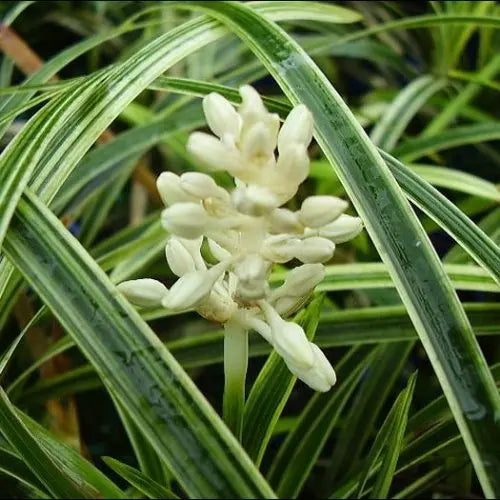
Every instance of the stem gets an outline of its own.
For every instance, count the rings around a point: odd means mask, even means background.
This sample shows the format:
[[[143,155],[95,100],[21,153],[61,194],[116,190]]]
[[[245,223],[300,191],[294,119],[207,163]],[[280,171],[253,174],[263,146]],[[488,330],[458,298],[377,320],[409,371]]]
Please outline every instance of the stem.
[[[241,435],[245,397],[245,384],[248,361],[248,333],[246,329],[235,323],[225,323],[224,348],[224,361],[225,383],[223,401],[223,418],[226,424],[233,433],[237,439],[241,441]]]

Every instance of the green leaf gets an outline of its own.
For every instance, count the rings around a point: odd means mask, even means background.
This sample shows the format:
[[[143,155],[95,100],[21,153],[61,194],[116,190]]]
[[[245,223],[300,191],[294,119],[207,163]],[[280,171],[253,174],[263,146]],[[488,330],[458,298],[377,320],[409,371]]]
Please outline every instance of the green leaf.
[[[153,447],[149,441],[143,439],[143,436],[140,430],[116,397],[111,394],[113,401],[129,438],[141,470],[146,476],[155,481],[163,483],[166,479],[166,466],[161,460]]]
[[[452,408],[481,484],[486,495],[500,494],[500,478],[496,472],[500,464],[500,459],[496,460],[492,442],[500,440],[500,430],[493,416],[500,413],[500,399],[495,385],[461,305],[442,269],[438,256],[387,167],[346,105],[309,56],[279,27],[243,4],[228,2],[195,2],[188,4],[202,8],[230,28],[259,57],[293,104],[304,103],[315,117],[315,137],[343,184],[355,207],[362,218],[373,241],[383,260],[387,265],[400,295],[408,310]],[[485,416],[480,422],[469,419],[467,415],[470,400],[478,401],[485,409]],[[458,374],[455,360],[461,360]]]
[[[85,459],[80,455],[79,451],[66,444],[62,443],[46,429],[39,424],[27,415],[18,410],[17,414],[27,428],[36,438],[40,446],[53,460],[62,472],[79,484],[83,485],[90,490],[94,489],[99,492],[106,498],[124,498],[123,492],[106,476],[91,463]]]
[[[434,165],[411,164],[405,167],[416,173],[422,179],[435,186],[441,187],[498,201],[500,201],[500,193],[497,187],[493,183],[471,174],[458,170],[447,167],[441,167]],[[331,179],[331,167],[328,162],[321,160],[311,162],[310,176],[322,180]],[[400,184],[406,192],[407,191],[405,181],[401,179]],[[381,151],[382,156],[386,154]],[[388,166],[392,168],[390,163]]]
[[[191,496],[273,496],[272,492],[239,445],[185,373],[137,313],[117,291],[105,275],[54,215],[31,194],[23,196],[9,229],[5,244],[5,251],[38,293],[94,366],[99,375],[119,399],[159,455],[168,465],[185,491]]]
[[[495,209],[478,222],[478,226],[485,234],[489,235],[490,239],[496,244],[500,244],[500,207]],[[444,262],[455,263],[465,263],[469,260],[469,256],[460,245],[454,245],[443,258]]]
[[[39,444],[37,440],[17,415],[15,410],[4,391],[0,388],[0,425],[3,434],[25,463],[52,495],[62,498],[95,498],[98,491],[89,489],[83,485],[77,483],[73,478],[62,472],[58,465],[53,459]]]
[[[450,168],[443,167],[439,167],[435,165],[410,165],[409,167],[418,175],[431,184],[435,186],[451,189],[478,196],[491,199],[496,201],[500,201],[500,192],[494,184],[479,177],[471,174]]]
[[[404,182],[406,190],[413,202],[441,226],[482,266],[489,272],[496,282],[500,284],[500,248],[476,225],[460,210],[452,203],[431,186],[422,181],[416,174],[395,159],[383,153],[383,157],[389,164],[398,182]],[[431,200],[438,203],[439,210],[435,211],[430,209]]]
[[[321,315],[315,338],[315,342],[322,348],[368,344],[402,342],[418,338],[404,307],[400,306],[387,306],[383,307],[371,307],[325,313]],[[58,345],[54,344],[54,351],[39,359],[14,381],[8,389],[13,395],[13,399],[23,405],[31,405],[54,397],[74,394],[80,391],[101,387],[102,383],[91,365],[86,365],[36,383],[19,394],[13,389],[19,385],[18,380],[26,378],[38,366],[54,355],[75,345],[70,337],[63,337]],[[166,343],[167,347],[184,368],[196,368],[223,362],[223,331],[207,332],[172,341]],[[492,303],[474,304],[463,304],[477,335],[500,335],[500,328],[498,318],[500,311],[500,304]],[[266,355],[271,351],[270,345],[258,335],[250,335],[250,343],[249,356],[254,357]]]
[[[28,378],[32,374],[43,364],[53,357],[67,350],[75,345],[70,336],[64,336],[52,344],[50,346],[41,357],[36,360],[13,381],[7,389],[7,393],[12,400],[16,400],[17,391],[21,389]],[[47,311],[45,305],[39,312],[43,310]]]
[[[21,391],[13,392],[13,400],[16,404],[28,407],[42,403],[47,400],[53,398],[59,398],[68,395],[72,395],[102,387],[103,385],[102,381],[97,374],[95,370],[91,365],[86,364],[58,375],[42,379],[33,385]]]
[[[500,139],[500,122],[487,122],[478,124],[458,126],[444,132],[428,137],[419,137],[407,140],[393,150],[392,155],[399,157],[404,161],[412,161],[439,151],[455,147]]]
[[[404,434],[408,418],[408,415],[413,394],[416,381],[416,373],[410,379],[407,387],[403,392],[402,400],[400,409],[394,419],[387,442],[387,448],[384,454],[381,467],[378,473],[376,481],[371,493],[371,498],[387,498],[399,456],[402,447]]]
[[[354,263],[350,264],[341,264],[325,266],[325,279],[315,288],[319,291],[330,291],[356,289],[382,288],[395,286],[388,270],[384,263]],[[457,289],[470,289],[495,292],[500,292],[500,287],[488,275],[486,271],[477,266],[471,265],[448,264],[443,267]],[[276,272],[271,275],[271,282],[284,279],[283,273]]]
[[[176,113],[159,117],[143,125],[131,129],[118,135],[111,141],[89,152],[68,178],[57,195],[52,206],[55,211],[60,211],[77,195],[77,199],[72,201],[72,205],[76,205],[81,198],[85,197],[90,188],[101,185],[105,176],[112,178],[117,175],[119,171],[124,171],[125,164],[120,166],[120,161],[128,158],[136,154],[140,154],[175,132],[203,125],[201,109],[200,104],[195,102],[181,107]],[[129,165],[128,170],[132,169],[133,165]]]
[[[404,499],[413,498],[417,495],[422,493],[430,488],[434,485],[443,481],[450,473],[445,466],[441,466],[423,475],[392,496],[393,499]]]
[[[159,484],[136,469],[117,460],[110,457],[102,457],[102,460],[112,469],[138,490],[149,498],[156,499],[160,499],[164,498],[169,499],[173,499],[178,498],[175,494],[163,486]]]
[[[339,384],[326,393],[315,393],[301,413],[298,421],[293,430],[286,438],[273,462],[268,474],[270,484],[275,485],[279,498],[295,498],[300,491],[330,435],[351,395],[357,386],[361,376],[372,358],[373,348],[354,348],[349,351],[336,368]]]
[[[483,87],[475,82],[471,82],[462,89],[452,101],[448,103],[446,107],[429,123],[422,133],[422,137],[431,137],[445,129],[454,119],[458,114],[479,92]],[[476,76],[481,79],[487,79],[494,78],[500,69],[500,55],[495,55],[481,70]]]
[[[410,418],[407,427],[408,431],[403,449],[401,453],[399,467],[395,474],[403,472],[411,467],[430,460],[438,453],[442,455],[448,451],[458,456],[464,457],[465,451],[462,440],[453,419],[445,398],[442,396],[432,401],[421,411]],[[354,494],[359,485],[360,473],[353,478],[349,479],[334,491],[330,498],[346,498]],[[373,476],[379,469],[381,461],[371,462],[369,477]],[[491,367],[491,371],[496,381],[500,381],[500,364]]]
[[[256,465],[260,464],[274,428],[293,389],[296,379],[292,374],[281,357],[276,352],[272,352],[258,376],[248,397],[245,407],[242,443],[247,452]],[[294,321],[302,326],[309,340],[313,340],[318,323],[321,304],[323,297],[320,295],[304,310],[298,314]]]
[[[405,87],[401,90],[380,119],[373,128],[370,135],[371,140],[382,149],[389,151],[393,149],[402,135],[410,121],[432,95],[442,89],[448,83],[443,79],[436,79],[431,75],[423,75],[412,81]]]
[[[400,342],[393,344],[387,344],[380,347],[367,374],[366,378],[362,381],[345,419],[348,423],[342,431],[336,444],[330,460],[330,464],[325,471],[323,482],[323,491],[326,493],[330,491],[334,484],[336,477],[341,474],[345,475],[353,472],[368,440],[375,427],[376,421],[381,410],[392,390],[410,353],[414,346],[414,342]]]
[[[355,10],[348,9],[340,6],[311,1],[303,1],[299,2],[293,1],[283,1],[279,3],[272,1],[255,1],[251,4],[253,8],[258,8],[266,17],[273,18],[273,14],[279,16],[279,20],[283,21],[304,20],[308,20],[334,24],[341,23],[354,23],[360,21],[362,18],[361,14]]]
[[[30,469],[19,457],[16,453],[9,448],[6,447],[9,445],[2,443],[3,439],[0,439],[0,472],[18,480],[24,485],[28,487],[33,488],[38,491],[42,498],[49,497],[43,485]]]
[[[370,498],[386,498],[391,484],[397,461],[401,448],[410,405],[415,385],[416,376],[414,374],[410,379],[407,386],[399,395],[378,432],[371,450],[365,461],[365,466],[363,470],[356,495],[356,498],[361,498],[364,487],[368,479],[371,466],[375,463],[379,456],[382,456],[382,461]]]
[[[35,190],[42,188],[44,201],[49,201],[77,162],[118,114],[154,79],[190,52],[222,36],[225,30],[219,29],[206,30],[204,19],[189,22],[157,38],[122,64],[104,73],[88,77],[85,83],[55,99],[37,113],[11,142],[0,158],[0,246],[4,237],[8,223],[17,202],[33,173],[37,173],[32,186]],[[78,127],[63,127],[77,112],[79,117]],[[50,158],[43,157],[53,143],[57,149],[57,154],[52,154]],[[52,177],[51,183],[44,186],[48,176]],[[45,158],[45,164],[37,165]],[[65,149],[64,160],[61,155]]]
[[[26,326],[11,344],[7,351],[4,352],[0,357],[0,381],[4,374],[5,369],[17,347],[27,331],[40,320],[47,311],[43,306],[33,317]]]

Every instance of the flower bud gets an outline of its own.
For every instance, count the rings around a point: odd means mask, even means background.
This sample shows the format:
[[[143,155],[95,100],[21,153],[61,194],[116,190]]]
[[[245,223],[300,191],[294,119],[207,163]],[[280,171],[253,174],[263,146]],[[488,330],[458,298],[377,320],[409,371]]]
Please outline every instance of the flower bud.
[[[245,256],[237,262],[234,265],[232,270],[241,281],[250,281],[256,279],[265,279],[270,268],[270,263],[263,260],[261,256],[255,253],[253,253]]]
[[[229,201],[229,195],[226,190],[218,186],[214,180],[208,175],[198,172],[188,172],[181,175],[180,180],[180,185],[183,190],[192,196],[202,200],[211,197],[218,198]]]
[[[284,317],[284,318],[289,316],[302,307],[305,303],[307,299],[307,296],[298,297],[296,296],[285,296],[281,297],[273,298],[270,301],[273,306],[280,316]]]
[[[117,285],[118,290],[133,304],[144,307],[151,307],[160,305],[161,301],[168,291],[167,287],[160,282],[153,279],[145,278],[141,279],[124,281]]]
[[[241,126],[241,118],[229,101],[219,94],[212,92],[203,99],[203,109],[209,128],[224,142],[233,143],[238,139]]]
[[[274,346],[279,355],[283,357],[285,361],[290,361],[295,366],[303,370],[307,370],[313,366],[314,360],[314,355],[309,342],[302,328],[295,323],[284,321],[274,309],[265,301],[260,301],[259,304],[271,329]]]
[[[305,263],[322,263],[326,262],[332,258],[335,248],[335,244],[328,239],[320,237],[310,237],[303,240],[295,246],[294,252],[294,256],[302,262]]]
[[[339,198],[331,196],[310,196],[303,201],[299,213],[299,220],[306,226],[315,228],[316,227],[323,226],[337,219],[347,207],[348,203]]]
[[[299,144],[306,148],[308,147],[312,139],[313,129],[313,119],[312,115],[305,105],[298,105],[292,109],[281,128],[278,137],[278,150],[280,154],[292,144]]]
[[[305,302],[310,294],[314,289],[322,280],[325,274],[323,265],[319,264],[304,264],[288,272],[284,284],[272,292],[269,300],[277,312],[284,317],[288,316],[300,308]]]
[[[269,287],[267,280],[267,275],[270,268],[270,263],[265,261],[257,254],[249,254],[235,264],[233,268],[233,272],[238,278],[238,283],[235,295],[239,298],[246,301],[253,301],[265,297],[268,291]]]
[[[176,203],[183,202],[195,201],[196,198],[188,194],[181,188],[180,181],[180,177],[171,172],[163,172],[158,177],[156,182],[158,191],[163,202],[167,207]]]
[[[272,235],[265,238],[263,247],[262,248],[262,255],[269,260],[276,263],[284,263],[294,258],[297,246],[301,243],[300,240],[293,235],[287,234],[280,234],[278,235]]]
[[[215,259],[216,259],[220,262],[228,259],[231,258],[231,253],[227,250],[218,244],[217,242],[210,238],[207,239],[210,251]]]
[[[311,292],[323,279],[325,275],[324,266],[318,263],[313,263],[311,264],[305,264],[293,269],[287,273],[285,281],[283,285],[275,291],[274,297],[279,296],[302,296]]]
[[[277,179],[273,181],[273,189],[277,193],[282,193],[284,201],[288,201],[296,192],[298,187],[307,177],[309,173],[309,159],[306,148],[299,144],[290,144],[280,154],[276,166]]]
[[[167,308],[173,310],[185,310],[193,308],[197,306],[207,298],[216,282],[224,272],[227,265],[220,263],[208,270],[190,272],[184,275],[176,281],[162,301],[162,305]]]
[[[245,121],[248,117],[250,115],[260,118],[267,113],[267,111],[258,92],[254,88],[249,85],[244,85],[239,88],[239,92],[242,98],[242,104],[240,108],[240,113]]]
[[[181,237],[189,239],[193,239],[201,236],[206,229],[210,222],[210,218],[202,206],[198,203],[180,202],[182,203],[176,203],[163,211],[161,216],[163,227],[172,233]]]
[[[343,243],[353,238],[359,234],[363,228],[363,224],[360,218],[351,216],[343,213],[338,219],[318,229],[318,235],[337,243]]]
[[[315,391],[326,392],[336,383],[336,376],[335,371],[322,351],[314,343],[310,343],[310,347],[314,357],[313,365],[308,369],[302,369],[289,360],[285,360],[289,370]]]
[[[302,233],[303,229],[302,225],[299,221],[297,213],[291,211],[287,209],[277,208],[270,213],[268,219],[270,226],[269,231],[272,233]]]
[[[212,290],[207,299],[200,303],[197,308],[197,312],[202,316],[210,321],[213,321],[219,323],[224,323],[230,320],[238,309],[238,305],[234,302],[228,293],[222,293],[216,285]]]
[[[245,157],[250,159],[250,161],[254,158],[258,160],[260,158],[267,158],[272,155],[276,144],[273,141],[273,137],[269,134],[269,130],[264,122],[259,121],[251,126],[242,136],[240,140],[240,148]]]
[[[275,208],[280,204],[273,192],[265,187],[254,185],[249,185],[245,187],[237,187],[232,193],[232,202],[235,208],[240,212],[249,215],[262,215],[267,213]]]
[[[201,254],[201,246],[203,242],[203,236],[193,239],[187,239],[176,236],[177,241],[182,244],[189,253],[194,261],[195,267],[198,270],[203,270],[207,269],[206,264]]]
[[[223,170],[237,170],[240,163],[240,155],[238,151],[227,147],[219,140],[213,136],[202,132],[195,132],[189,135],[186,147],[187,151],[199,161],[214,171]]]
[[[194,272],[196,269],[195,263],[193,257],[183,244],[175,237],[170,237],[168,241],[165,249],[167,261],[171,270],[176,276],[180,277],[190,272]]]

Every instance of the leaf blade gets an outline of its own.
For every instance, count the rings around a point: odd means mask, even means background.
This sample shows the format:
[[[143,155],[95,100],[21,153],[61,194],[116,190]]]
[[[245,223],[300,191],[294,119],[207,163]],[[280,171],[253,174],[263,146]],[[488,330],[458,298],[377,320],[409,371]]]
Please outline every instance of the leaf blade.
[[[404,199],[395,180],[347,106],[307,54],[280,28],[245,5],[227,2],[192,2],[198,7],[204,9],[234,31],[260,59],[293,103],[306,104],[316,120],[315,137],[332,164],[356,208],[361,215],[379,253],[388,266],[401,297],[406,305],[453,411],[485,494],[490,495],[500,492],[500,479],[496,473],[497,463],[491,441],[494,434],[500,441],[500,431],[493,416],[500,412],[500,399],[493,380],[461,305],[448,280],[443,278],[443,272],[438,258],[421,226]],[[470,397],[485,407],[485,419],[479,425],[467,417],[467,401]],[[458,378],[450,359],[454,355],[468,363],[462,363],[463,370]],[[415,250],[415,241],[422,241],[422,247]]]
[[[235,440],[186,375],[148,327],[142,322],[133,308],[120,296],[104,274],[56,218],[32,194],[29,198],[24,195],[16,211],[16,217],[9,229],[5,250],[53,311],[65,329],[72,334],[82,351],[88,356],[100,375],[119,397],[143,432],[172,470],[185,490],[194,496],[212,495],[216,497],[232,494],[254,496],[273,496],[273,493]],[[58,258],[56,269],[50,265],[56,254]],[[205,457],[200,465],[199,456]],[[103,334],[106,329],[114,331]]]

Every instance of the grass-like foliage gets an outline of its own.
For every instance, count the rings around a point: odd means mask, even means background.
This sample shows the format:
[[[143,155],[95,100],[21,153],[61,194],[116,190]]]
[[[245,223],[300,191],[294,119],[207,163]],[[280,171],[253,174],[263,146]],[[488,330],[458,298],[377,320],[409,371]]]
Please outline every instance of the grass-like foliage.
[[[390,2],[187,1],[7,2],[0,4],[0,498],[498,498],[500,494],[500,306],[495,302],[500,288],[499,140],[500,6],[494,1]],[[283,259],[283,247],[275,247],[264,282],[253,279],[251,259],[222,264],[231,252],[223,245],[238,227],[244,253],[260,232],[271,220],[279,205],[294,228],[270,233],[305,231],[293,244],[315,240],[329,251],[303,247]],[[247,132],[257,118],[280,126],[277,168],[301,163],[284,149],[310,157],[308,171],[293,185],[294,170],[274,183],[228,161],[230,145],[244,158],[263,153],[265,136]],[[201,222],[182,214],[168,198],[181,192],[172,183],[187,171],[190,189],[210,189],[241,212],[238,224],[222,231],[224,214],[208,208],[207,196],[187,214],[210,213],[194,258],[191,243]],[[205,273],[239,310],[226,318],[215,306]],[[267,193],[296,189],[270,208],[262,191],[250,195],[252,182],[270,183]],[[209,127],[222,139],[195,143],[193,132],[210,132]],[[259,111],[248,84],[258,91],[268,111]],[[339,236],[337,219],[356,228]],[[227,136],[243,116],[241,136]],[[202,143],[214,148],[204,161]],[[214,117],[223,108],[226,119]]]

